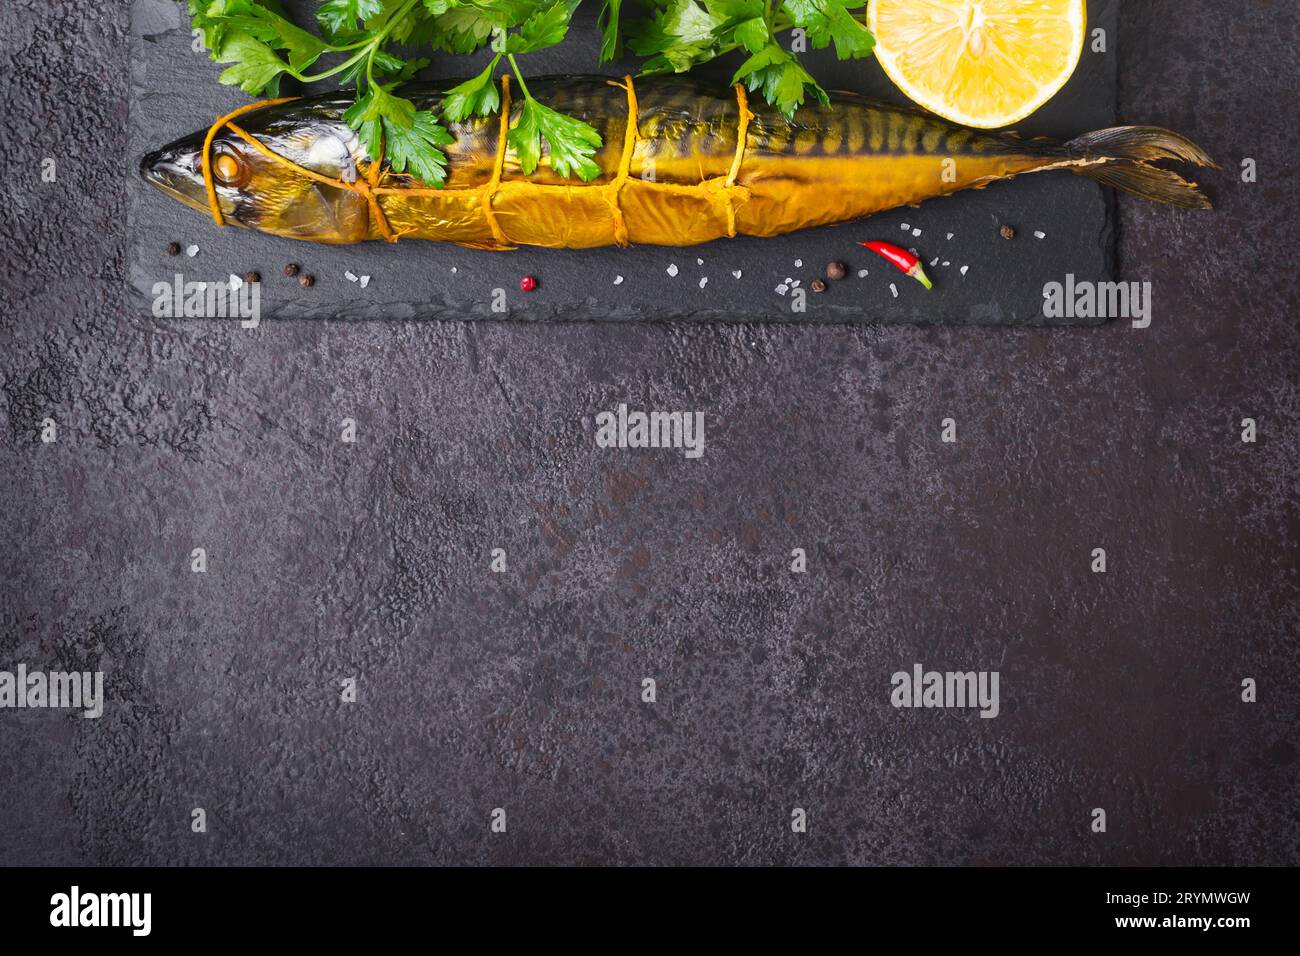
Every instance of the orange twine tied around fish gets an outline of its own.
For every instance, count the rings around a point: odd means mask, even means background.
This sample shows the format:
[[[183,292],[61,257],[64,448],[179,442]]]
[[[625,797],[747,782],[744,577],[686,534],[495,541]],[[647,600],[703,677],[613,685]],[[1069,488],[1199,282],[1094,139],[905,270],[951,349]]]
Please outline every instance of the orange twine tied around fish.
[[[459,190],[443,188],[382,187],[383,159],[372,159],[365,177],[350,181],[329,177],[302,166],[274,151],[233,121],[254,111],[298,100],[295,96],[252,102],[217,118],[208,129],[202,148],[202,173],[209,206],[216,226],[227,226],[217,193],[212,160],[212,148],[219,131],[225,126],[262,155],[315,182],[356,193],[366,200],[378,232],[386,241],[397,242],[401,235],[393,231],[378,199],[382,194],[439,195]],[[735,85],[738,113],[736,149],[727,174],[693,185],[648,182],[637,184],[667,191],[701,194],[714,203],[725,203],[726,235],[736,236],[736,198],[747,199],[749,191],[736,183],[746,152],[748,128],[754,115],[749,108],[743,84]],[[625,247],[630,239],[619,196],[631,178],[631,167],[639,130],[638,103],[631,75],[621,82],[609,81],[627,91],[628,113],[620,158],[614,177],[605,185],[605,194],[611,206],[615,244]],[[498,249],[513,248],[499,221],[493,202],[502,185],[506,156],[511,98],[509,76],[501,76],[500,127],[492,171],[487,182],[477,188],[484,217]]]
[[[204,140],[201,159],[203,176],[208,202],[216,225],[222,228],[226,225],[216,192],[211,159],[212,145],[219,130],[236,118],[259,109],[292,101],[297,97],[287,97],[246,104],[216,119],[209,128]]]
[[[233,122],[236,118],[259,109],[294,101],[299,97],[286,97],[247,104],[215,120],[205,136],[202,155],[202,172],[209,204],[215,224],[223,228],[226,224],[216,191],[212,167],[212,145],[221,127],[227,127],[244,141],[263,155],[288,167],[299,174],[320,183],[354,192],[366,199],[379,232],[388,241],[396,241],[399,237],[392,230],[378,201],[378,193],[397,191],[378,187],[383,164],[379,161],[371,161],[366,178],[351,182],[326,176],[301,166],[267,147],[261,141]]]

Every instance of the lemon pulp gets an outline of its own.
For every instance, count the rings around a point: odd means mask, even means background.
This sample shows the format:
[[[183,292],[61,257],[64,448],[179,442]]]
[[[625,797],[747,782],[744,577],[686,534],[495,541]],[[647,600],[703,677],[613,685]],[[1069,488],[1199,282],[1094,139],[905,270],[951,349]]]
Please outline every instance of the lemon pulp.
[[[1086,23],[1085,0],[870,0],[866,21],[876,40],[875,56],[891,79],[912,101],[948,119],[975,128],[996,128],[1016,122],[1036,111],[1065,84],[1076,67],[1082,51]]]

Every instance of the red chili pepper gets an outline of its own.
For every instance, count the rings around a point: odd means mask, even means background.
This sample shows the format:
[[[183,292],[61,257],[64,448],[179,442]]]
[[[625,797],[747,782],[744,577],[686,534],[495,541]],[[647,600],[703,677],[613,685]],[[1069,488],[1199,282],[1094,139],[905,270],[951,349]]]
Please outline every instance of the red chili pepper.
[[[858,244],[867,247],[889,261],[901,271],[920,282],[927,289],[932,289],[932,284],[917,257],[908,251],[890,243],[880,242],[863,242]]]

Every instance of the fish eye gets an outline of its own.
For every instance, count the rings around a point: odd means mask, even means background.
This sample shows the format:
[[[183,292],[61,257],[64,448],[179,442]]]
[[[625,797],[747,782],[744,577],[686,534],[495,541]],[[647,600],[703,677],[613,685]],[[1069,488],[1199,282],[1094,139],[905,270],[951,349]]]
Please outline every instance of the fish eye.
[[[218,182],[229,187],[236,187],[242,185],[247,180],[248,170],[246,162],[232,149],[224,147],[215,158],[212,165],[213,173]]]

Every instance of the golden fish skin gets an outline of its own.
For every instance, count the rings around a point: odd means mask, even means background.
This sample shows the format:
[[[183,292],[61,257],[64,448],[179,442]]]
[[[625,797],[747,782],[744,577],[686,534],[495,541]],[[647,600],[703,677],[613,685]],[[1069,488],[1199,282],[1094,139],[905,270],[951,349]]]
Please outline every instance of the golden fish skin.
[[[832,93],[829,105],[808,104],[788,120],[777,110],[747,98],[743,90],[708,88],[674,76],[626,80],[582,76],[537,78],[529,86],[539,101],[591,124],[604,138],[595,158],[601,173],[589,183],[561,177],[550,168],[546,154],[532,175],[524,175],[514,151],[504,146],[505,119],[516,120],[522,105],[502,79],[505,117],[489,116],[447,126],[453,135],[446,185],[437,189],[373,163],[342,117],[352,98],[340,93],[294,100],[252,111],[216,131],[211,162],[223,175],[214,185],[221,220],[292,238],[334,243],[401,237],[445,241],[481,248],[507,248],[517,245],[575,248],[633,244],[687,246],[735,235],[770,236],[859,218],[1032,171],[1064,168],[1158,201],[1202,209],[1209,204],[1193,184],[1149,162],[1168,158],[1213,165],[1200,149],[1180,135],[1150,127],[1124,127],[1087,134],[1062,145],[970,130],[915,110],[897,107],[849,93]],[[210,210],[202,170],[203,132],[144,157],[140,168],[146,179],[189,206]],[[421,109],[439,110],[444,85],[414,84],[401,91]]]

